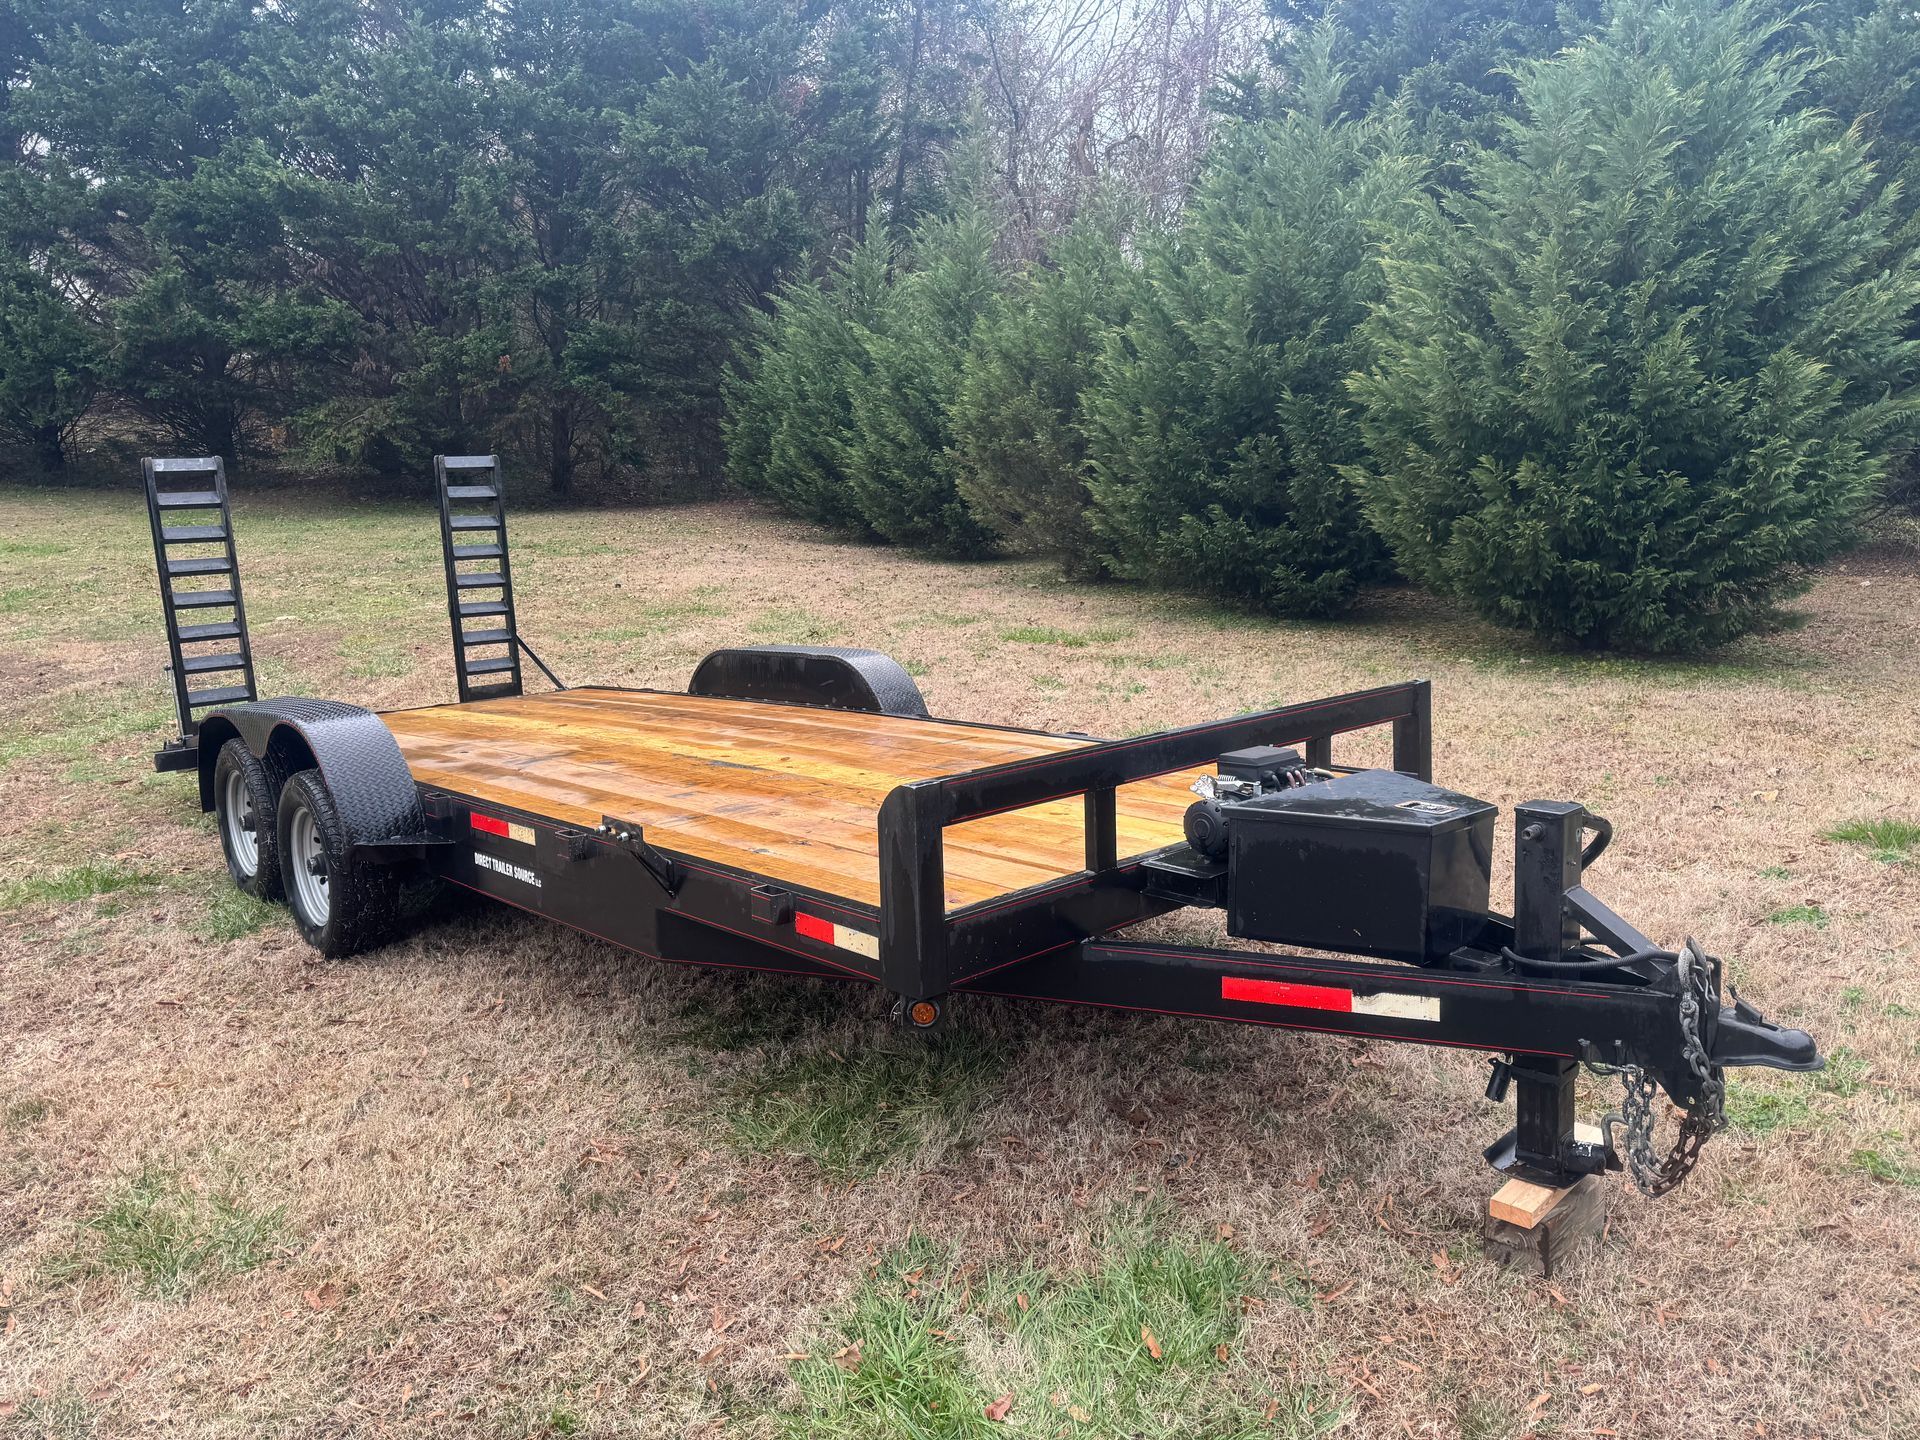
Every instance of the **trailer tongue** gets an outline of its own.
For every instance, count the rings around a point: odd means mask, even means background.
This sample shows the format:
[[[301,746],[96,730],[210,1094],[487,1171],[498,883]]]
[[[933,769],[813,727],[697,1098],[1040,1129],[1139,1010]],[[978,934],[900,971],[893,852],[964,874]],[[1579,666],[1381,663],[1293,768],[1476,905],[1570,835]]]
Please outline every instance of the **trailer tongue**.
[[[1489,1052],[1488,1100],[1515,1099],[1516,1124],[1484,1152],[1496,1171],[1552,1187],[1622,1166],[1649,1196],[1675,1188],[1723,1122],[1724,1069],[1741,1065],[1812,1071],[1823,1064],[1809,1035],[1770,1024],[1736,994],[1724,1001],[1721,965],[1693,942],[1663,950],[1586,889],[1585,874],[1611,842],[1611,826],[1577,804],[1543,800],[1515,807],[1513,912],[1490,909],[1496,807],[1432,783],[1428,684],[1416,681],[1111,742],[930,718],[907,673],[874,652],[786,647],[716,651],[683,695],[598,687],[523,694],[501,487],[492,456],[436,461],[460,703],[378,716],[337,702],[283,698],[229,706],[178,687],[182,734],[155,759],[162,769],[198,768],[202,807],[215,811],[233,878],[257,895],[286,898],[305,937],[331,957],[382,944],[398,927],[397,878],[410,869],[518,906],[660,960],[871,982],[889,991],[908,1030],[938,1029],[952,997],[969,991]],[[1315,952],[1168,944],[1119,936],[1128,926],[1187,907],[1221,911],[1230,938]],[[148,491],[167,612],[219,603],[182,590],[176,502],[150,480]],[[1574,1080],[1582,1068],[1623,1079],[1625,1101],[1595,1134],[1576,1125]],[[1390,769],[1336,764],[1336,739],[1376,727],[1391,732]],[[1664,1155],[1654,1133],[1661,1091],[1682,1111],[1676,1139]],[[237,571],[222,490],[193,497],[218,505],[222,564]],[[189,635],[168,627],[176,676],[196,673]],[[213,473],[213,462],[158,462],[148,474]],[[235,580],[231,623],[248,658]]]

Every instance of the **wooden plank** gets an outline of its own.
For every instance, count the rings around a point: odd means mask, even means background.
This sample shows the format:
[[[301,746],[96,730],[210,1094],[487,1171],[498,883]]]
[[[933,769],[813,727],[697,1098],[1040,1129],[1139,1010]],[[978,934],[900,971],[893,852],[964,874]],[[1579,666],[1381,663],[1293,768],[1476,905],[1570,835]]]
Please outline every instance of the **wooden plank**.
[[[1570,1193],[1570,1188],[1551,1188],[1516,1178],[1508,1180],[1489,1200],[1489,1214],[1494,1218],[1525,1229],[1532,1229]]]
[[[951,723],[696,697],[589,689],[391,713],[384,717],[421,782],[575,825],[593,825],[605,813],[640,822],[664,846],[781,881],[867,903],[878,903],[878,810],[887,793],[900,784],[1083,747],[1089,741]],[[946,837],[949,908],[955,908],[1080,871],[1084,853],[1082,806],[1074,797],[949,828]],[[1177,841],[1191,773],[1132,783],[1118,791],[1116,828],[1122,857]]]
[[[1607,1191],[1600,1176],[1588,1175],[1569,1187],[1549,1192],[1558,1197],[1530,1226],[1518,1224],[1491,1213],[1483,1223],[1483,1253],[1497,1265],[1529,1267],[1544,1279],[1550,1279],[1578,1251],[1601,1236],[1604,1228]]]

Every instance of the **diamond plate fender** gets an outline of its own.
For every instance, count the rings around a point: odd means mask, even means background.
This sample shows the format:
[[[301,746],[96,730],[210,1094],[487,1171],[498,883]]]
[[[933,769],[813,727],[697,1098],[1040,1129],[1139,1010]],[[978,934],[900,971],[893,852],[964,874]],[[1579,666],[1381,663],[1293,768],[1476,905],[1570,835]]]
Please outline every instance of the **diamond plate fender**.
[[[418,836],[427,829],[417,786],[392,734],[378,716],[358,706],[335,701],[296,697],[281,697],[209,712],[201,721],[199,757],[200,799],[203,811],[213,809],[213,768],[224,741],[237,735],[266,766],[276,790],[290,774],[317,765],[353,844],[371,844],[399,837]]]
[[[771,645],[721,649],[709,654],[696,669],[689,687],[689,694],[724,698],[791,703],[926,719],[928,711],[916,684],[899,663],[879,652],[856,648]]]

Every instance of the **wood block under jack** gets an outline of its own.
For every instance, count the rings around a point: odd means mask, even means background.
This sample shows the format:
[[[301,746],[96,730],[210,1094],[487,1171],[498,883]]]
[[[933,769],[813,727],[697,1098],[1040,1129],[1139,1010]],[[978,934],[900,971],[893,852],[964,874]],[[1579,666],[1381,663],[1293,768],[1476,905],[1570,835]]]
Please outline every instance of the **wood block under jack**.
[[[1523,1262],[1536,1269],[1542,1278],[1548,1278],[1582,1242],[1598,1237],[1605,1215],[1605,1188],[1601,1176],[1589,1175],[1568,1188],[1552,1189],[1510,1179],[1491,1200],[1483,1231],[1483,1249],[1488,1258],[1503,1266]]]

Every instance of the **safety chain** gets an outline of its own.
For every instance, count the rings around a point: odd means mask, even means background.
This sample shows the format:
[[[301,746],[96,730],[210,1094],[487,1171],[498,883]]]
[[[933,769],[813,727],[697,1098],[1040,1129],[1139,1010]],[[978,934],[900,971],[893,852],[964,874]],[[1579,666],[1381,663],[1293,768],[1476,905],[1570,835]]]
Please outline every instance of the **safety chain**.
[[[1702,1032],[1705,1007],[1715,1001],[1708,966],[1691,948],[1681,954],[1680,967],[1683,990],[1679,1001],[1683,1058],[1700,1086],[1700,1099],[1683,1110],[1683,1118],[1676,1139],[1664,1159],[1657,1158],[1654,1147],[1655,1105],[1660,1089],[1640,1065],[1590,1065],[1596,1073],[1621,1075],[1624,1088],[1622,1111],[1608,1115],[1603,1122],[1610,1145],[1612,1125],[1625,1125],[1628,1169],[1637,1187],[1649,1198],[1658,1198],[1677,1188],[1693,1171],[1707,1142],[1726,1125],[1724,1071],[1710,1063]]]

